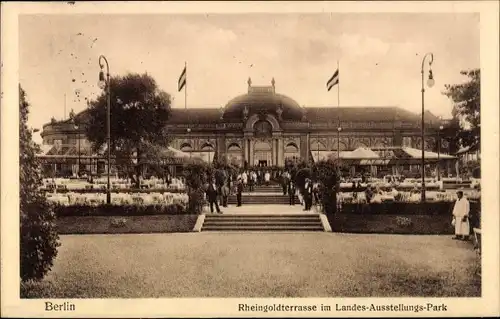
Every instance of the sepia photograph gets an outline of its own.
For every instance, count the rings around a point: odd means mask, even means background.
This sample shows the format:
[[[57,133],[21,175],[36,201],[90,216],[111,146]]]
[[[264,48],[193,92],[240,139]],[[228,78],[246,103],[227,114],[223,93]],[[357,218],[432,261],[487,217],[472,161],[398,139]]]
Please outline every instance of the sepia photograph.
[[[41,300],[38,311],[48,316],[75,315],[81,299],[240,298],[230,311],[238,316],[284,315],[343,315],[392,311],[401,314],[441,315],[449,310],[444,298],[484,298],[484,282],[498,277],[484,274],[482,235],[485,222],[482,212],[498,216],[498,211],[485,210],[486,195],[489,171],[481,161],[481,118],[486,121],[485,109],[499,106],[482,102],[481,13],[473,11],[370,12],[277,10],[273,11],[166,12],[27,12],[17,16],[18,110],[18,148],[8,169],[18,171],[19,189],[2,189],[17,198],[10,215],[19,224],[17,281],[20,301]],[[288,298],[395,298],[428,298],[423,301],[385,303],[358,302],[270,303],[249,298]]]

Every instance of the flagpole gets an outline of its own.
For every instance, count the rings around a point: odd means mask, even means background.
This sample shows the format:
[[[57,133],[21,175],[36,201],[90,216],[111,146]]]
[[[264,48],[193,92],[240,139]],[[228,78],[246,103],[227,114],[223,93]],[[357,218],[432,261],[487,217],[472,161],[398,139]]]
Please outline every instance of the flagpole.
[[[337,157],[340,165],[340,129],[341,131],[340,123],[340,80],[338,80],[337,89],[338,94],[337,95],[337,111],[338,115],[337,140],[337,146],[338,144],[337,151]],[[339,73],[338,78],[340,79],[339,60],[337,60],[337,69]]]
[[[185,88],[184,86],[185,94],[185,109],[187,109],[187,62],[185,62],[185,69],[186,71],[185,76],[186,80],[185,81]]]

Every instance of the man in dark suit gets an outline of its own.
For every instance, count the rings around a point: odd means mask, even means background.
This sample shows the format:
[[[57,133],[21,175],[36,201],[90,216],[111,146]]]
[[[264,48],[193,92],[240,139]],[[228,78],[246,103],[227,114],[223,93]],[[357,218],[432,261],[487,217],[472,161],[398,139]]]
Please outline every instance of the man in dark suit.
[[[287,189],[289,197],[289,204],[291,205],[295,205],[295,192],[296,194],[295,186],[292,180],[290,180],[289,182],[288,180],[288,185]]]
[[[312,182],[310,179],[306,179],[305,187],[304,192],[305,210],[308,211],[310,210],[312,206],[313,192],[313,187]]]
[[[215,183],[215,179],[212,179],[211,183],[209,184],[206,193],[207,199],[209,202],[211,214],[212,213],[214,212],[213,206],[215,205],[217,213],[222,213],[220,209],[217,201],[218,193],[217,187]]]
[[[236,185],[237,191],[237,207],[243,206],[242,205],[242,197],[243,187],[243,183],[241,179],[238,179],[237,186]]]

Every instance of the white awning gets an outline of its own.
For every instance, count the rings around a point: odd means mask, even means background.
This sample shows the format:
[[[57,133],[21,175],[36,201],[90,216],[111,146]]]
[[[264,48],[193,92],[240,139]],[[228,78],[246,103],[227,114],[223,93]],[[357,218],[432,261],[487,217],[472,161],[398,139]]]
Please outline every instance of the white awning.
[[[416,158],[421,159],[422,157],[422,150],[420,149],[411,148],[407,147],[403,147],[402,150],[413,158]],[[427,159],[436,159],[438,158],[438,154],[434,152],[426,151],[424,151],[424,157]],[[444,154],[440,153],[439,155],[440,159],[453,159],[456,157],[446,154]]]

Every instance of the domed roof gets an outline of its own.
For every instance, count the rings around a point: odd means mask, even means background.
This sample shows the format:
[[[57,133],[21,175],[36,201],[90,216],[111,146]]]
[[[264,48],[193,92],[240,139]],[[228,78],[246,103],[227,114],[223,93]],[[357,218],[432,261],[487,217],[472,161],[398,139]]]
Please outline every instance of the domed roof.
[[[302,107],[294,100],[286,95],[275,93],[274,80],[272,86],[251,86],[251,81],[249,81],[248,93],[235,97],[226,104],[223,114],[223,119],[243,119],[245,107],[248,109],[248,117],[256,113],[258,114],[264,112],[279,115],[278,109],[281,109],[281,118],[285,120],[295,120],[300,121],[304,115]]]

